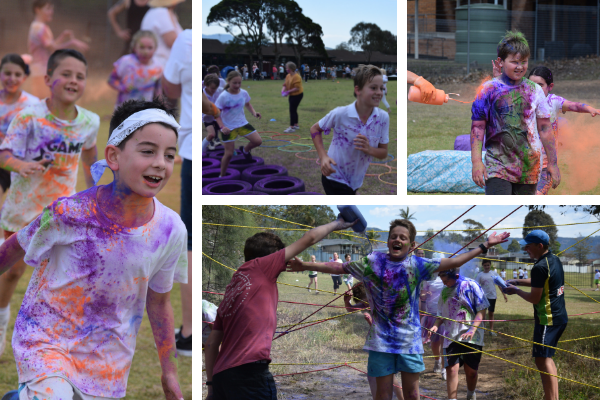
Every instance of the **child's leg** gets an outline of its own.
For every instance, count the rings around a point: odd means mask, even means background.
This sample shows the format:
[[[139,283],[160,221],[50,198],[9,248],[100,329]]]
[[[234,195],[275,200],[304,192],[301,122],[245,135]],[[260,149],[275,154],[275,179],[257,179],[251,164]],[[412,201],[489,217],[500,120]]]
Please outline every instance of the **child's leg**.
[[[386,99],[386,94],[387,93],[383,92],[382,97],[382,101],[384,105],[385,105],[388,110],[390,110],[390,106]]]
[[[318,277],[316,277],[314,278],[315,286],[315,291],[318,291],[318,283],[317,281]]]
[[[202,151],[204,154],[208,148],[209,143],[214,139],[216,133],[215,132],[213,124],[206,126],[207,132],[207,136],[203,139],[202,144]]]
[[[458,379],[459,381],[458,375],[460,366],[458,362],[456,364],[446,367],[447,385],[448,399],[457,399]]]
[[[402,385],[402,392],[405,400],[420,400],[419,387],[419,373],[412,373],[401,371]]]
[[[475,390],[478,379],[478,373],[477,369],[474,369],[465,363],[464,366],[464,371],[466,376],[467,388],[470,392]]]
[[[250,134],[246,136],[245,136],[249,141],[249,142],[244,148],[244,152],[249,152],[253,149],[260,146],[262,143],[262,139],[259,133],[255,131]]]
[[[393,392],[398,400],[403,400],[404,398],[402,390],[401,385],[396,376],[397,375],[393,375]]]
[[[367,375],[367,378],[371,392],[373,399],[377,398],[376,397],[377,386],[376,382],[376,378],[371,376]]]
[[[376,393],[375,400],[391,400],[393,395],[393,381],[394,373],[389,375],[380,377],[376,377]]]
[[[225,176],[226,175],[226,171],[230,161],[233,155],[235,143],[235,141],[230,141],[232,142],[227,142],[223,143],[224,149],[224,154],[221,161],[221,176]]]
[[[559,396],[558,387],[558,382],[556,377],[544,374],[540,374],[542,381],[544,391],[545,395],[544,400],[558,400]],[[535,362],[538,370],[552,374],[557,376],[557,369],[555,364],[552,358],[546,357],[535,357]]]
[[[348,186],[342,183],[335,181],[329,179],[322,174],[322,183],[324,190],[327,195],[356,195],[356,190],[354,190]]]
[[[552,180],[548,172],[547,173],[547,169],[543,169],[540,178],[540,180],[537,185],[536,190],[536,195],[547,195],[549,191],[549,190],[552,186]]]

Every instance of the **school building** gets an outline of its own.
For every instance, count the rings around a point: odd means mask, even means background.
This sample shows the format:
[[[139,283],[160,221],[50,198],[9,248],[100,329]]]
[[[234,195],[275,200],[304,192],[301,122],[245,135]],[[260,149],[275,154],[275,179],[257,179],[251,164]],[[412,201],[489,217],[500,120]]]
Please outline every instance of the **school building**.
[[[364,52],[352,52],[344,50],[327,50],[327,57],[312,51],[309,51],[303,54],[302,63],[308,64],[311,69],[316,68],[320,69],[321,64],[327,67],[339,66],[345,68],[347,64],[352,68],[356,67],[360,64],[364,64],[369,63],[385,69],[396,69],[397,65],[397,55],[387,55],[380,52],[373,52],[368,62],[368,55]],[[227,44],[215,39],[210,39],[202,38],[202,63],[207,66],[216,65],[222,69],[227,66],[232,66],[237,65],[240,67],[246,64],[250,70],[255,62],[258,64],[258,60],[255,55],[249,55],[247,51],[243,49],[237,52],[226,52]],[[263,70],[270,78],[275,60],[275,48],[273,44],[262,47],[263,63]],[[284,44],[280,48],[280,53],[277,67],[289,61],[299,64],[299,61],[292,47]]]
[[[469,42],[470,62],[477,61],[479,65],[488,65],[491,57],[495,57],[497,44],[506,30],[516,29],[524,33],[529,43],[532,59],[539,60],[572,58],[590,55],[600,55],[600,0],[504,0],[470,1],[470,14],[468,10],[467,0],[408,0],[407,5],[408,20],[407,51],[409,58],[452,60],[462,63],[466,63],[467,41]]]

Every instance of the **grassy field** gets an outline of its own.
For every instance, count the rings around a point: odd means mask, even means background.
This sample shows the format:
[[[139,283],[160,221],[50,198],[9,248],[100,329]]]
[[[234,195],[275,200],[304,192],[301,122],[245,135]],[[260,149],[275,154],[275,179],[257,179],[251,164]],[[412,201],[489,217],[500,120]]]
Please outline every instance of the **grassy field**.
[[[459,135],[469,134],[471,125],[471,105],[451,101],[443,106],[434,106],[409,102],[407,108],[408,115],[407,138],[407,155],[417,153],[426,150],[453,150],[455,138]],[[559,165],[562,177],[562,182],[556,190],[550,190],[550,195],[596,194],[600,194],[600,184],[595,174],[591,176],[584,171],[595,171],[598,160],[595,155],[600,149],[600,142],[595,138],[594,131],[597,131],[598,120],[589,118],[589,114],[579,117],[574,112],[562,116],[571,124],[576,121],[579,135],[577,140],[582,144],[569,143],[565,146],[559,146]],[[591,82],[573,81],[560,81],[555,83],[554,93],[569,100],[600,106],[600,96],[592,89],[597,87],[598,81]],[[443,84],[438,87],[448,93],[459,93],[462,100],[468,101],[473,99],[477,85],[471,84]],[[559,132],[559,143],[568,137],[563,135]]]
[[[276,375],[334,367],[345,362],[359,362],[351,365],[366,372],[367,353],[361,349],[369,328],[361,314],[335,319],[288,334],[273,342],[271,372]],[[366,399],[370,393],[365,375],[346,367],[301,375],[276,377],[279,399],[293,400],[342,398],[347,399]],[[541,384],[539,374],[494,358],[484,355],[479,372],[478,399],[523,399],[532,400],[540,398]],[[597,362],[557,351],[555,358],[560,376],[598,386]],[[531,344],[502,336],[494,337],[486,335],[484,351],[524,346],[520,349],[491,353],[497,356],[535,369],[535,365],[531,356]],[[510,296],[506,304],[499,293],[495,319],[525,319],[533,317],[532,305],[517,296]],[[572,317],[562,339],[566,340],[600,334],[600,313],[576,317]],[[335,297],[331,293],[323,292],[317,295],[302,288],[278,285],[280,300],[324,305]],[[426,370],[421,375],[420,381],[421,393],[438,399],[446,398],[446,383],[436,374],[431,373],[434,361],[430,358],[425,358]],[[284,303],[280,302],[277,311],[279,332],[284,330],[283,326],[296,323],[317,309],[313,306]],[[573,290],[565,291],[567,311],[572,314],[600,311],[600,305]],[[560,380],[560,399],[600,399],[600,392],[586,387]],[[496,322],[495,329],[503,333],[530,340],[533,332],[533,321],[517,322]],[[594,357],[600,357],[600,338],[559,344],[560,348]],[[294,273],[282,273],[277,281],[305,287],[309,280],[306,274]],[[306,320],[314,321],[346,313],[345,309],[327,308]],[[328,275],[318,274],[319,289],[332,292],[332,280]],[[459,399],[464,399],[466,388],[464,375],[461,371],[459,387]],[[585,288],[585,293],[600,301],[600,294]],[[338,299],[332,305],[343,306],[343,299]],[[425,356],[432,355],[430,348],[425,346]],[[283,363],[311,364],[307,365],[273,365]]]
[[[321,182],[320,168],[316,163],[317,158],[309,131],[311,126],[336,107],[348,105],[354,101],[352,80],[340,79],[335,84],[331,81],[311,80],[307,83],[303,82],[304,95],[298,109],[300,129],[295,132],[296,136],[279,136],[274,139],[290,139],[294,145],[285,147],[282,151],[276,148],[269,148],[262,146],[253,150],[253,155],[263,158],[266,164],[284,165],[288,170],[288,174],[304,180],[307,191],[324,193]],[[262,119],[259,121],[246,112],[247,119],[261,134],[264,146],[273,146],[286,143],[268,141],[272,136],[283,133],[290,123],[288,99],[280,96],[282,81],[244,81],[241,87],[251,95],[251,103],[256,111],[262,113]],[[390,171],[394,172],[381,177],[387,182],[396,183],[397,131],[397,81],[391,81],[387,83],[388,91],[387,100],[391,107],[388,153],[394,155],[394,160],[386,163],[392,169],[380,164],[372,164],[366,174],[379,174]],[[386,195],[397,194],[396,186],[382,183],[377,176],[366,176],[358,195]],[[331,141],[331,135],[323,135],[325,148],[329,148]],[[203,137],[207,131],[203,126]],[[239,144],[246,143],[243,138]],[[381,103],[380,108],[385,107]],[[277,121],[271,122],[271,118]]]
[[[136,400],[159,399],[164,397],[160,380],[161,370],[150,325],[147,318],[143,318],[138,335],[136,349],[128,381],[128,386],[126,399]],[[99,158],[103,158],[104,150],[108,137],[108,130],[109,122],[116,98],[116,93],[104,83],[109,73],[89,76],[85,96],[78,104],[100,115],[101,123],[97,143]],[[10,342],[15,319],[17,315],[33,270],[29,267],[19,283],[11,303],[11,317],[7,339],[7,347],[4,353],[0,358],[0,396],[10,390],[18,389],[18,380],[17,371]],[[172,177],[166,186],[157,197],[163,204],[177,212],[180,208],[180,165],[175,165]],[[192,359],[187,357],[180,357],[178,367],[180,383],[185,399],[190,400],[192,396]],[[171,294],[171,300],[174,311],[176,328],[181,324],[181,299],[179,285],[175,284]],[[82,169],[80,165],[77,191],[86,189]],[[111,172],[106,172],[99,184],[106,184],[112,181]]]

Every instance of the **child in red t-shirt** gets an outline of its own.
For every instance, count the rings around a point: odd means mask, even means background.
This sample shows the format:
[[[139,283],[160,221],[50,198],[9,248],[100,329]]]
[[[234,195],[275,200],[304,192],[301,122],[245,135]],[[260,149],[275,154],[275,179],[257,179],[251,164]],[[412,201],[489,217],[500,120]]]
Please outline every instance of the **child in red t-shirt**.
[[[287,262],[334,231],[345,229],[355,224],[346,222],[341,217],[335,221],[308,231],[301,239],[286,247],[278,236],[267,232],[258,233],[246,240],[244,250],[245,262],[233,275],[231,281],[227,286],[223,299],[219,306],[213,329],[204,347],[208,394],[207,399],[219,399],[236,400],[244,398],[271,400],[277,400],[275,383],[268,367],[273,336],[276,328],[276,311],[278,300],[278,291],[276,281],[280,273],[286,270]]]

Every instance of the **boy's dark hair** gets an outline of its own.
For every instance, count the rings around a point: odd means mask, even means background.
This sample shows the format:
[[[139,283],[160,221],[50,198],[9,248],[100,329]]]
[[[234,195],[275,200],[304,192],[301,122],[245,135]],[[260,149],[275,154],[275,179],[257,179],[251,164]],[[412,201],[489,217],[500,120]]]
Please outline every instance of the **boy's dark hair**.
[[[212,74],[216,74],[218,75],[220,71],[219,67],[215,65],[208,66],[207,73]]]
[[[248,238],[245,243],[244,250],[245,261],[247,262],[254,259],[267,256],[285,248],[285,245],[281,239],[276,235],[269,232],[260,232]]]
[[[457,268],[453,268],[451,269],[439,272],[438,276],[446,276],[449,278],[454,279],[458,279],[459,277],[459,269]]]
[[[364,65],[362,64],[357,67],[355,76],[354,77],[354,87],[356,87],[360,90],[374,78],[375,76],[382,75],[381,70],[377,67],[373,65]],[[357,97],[355,91],[354,93],[354,97]]]
[[[491,265],[491,260],[487,260],[485,259],[481,261],[481,265],[487,264],[486,263]]]
[[[9,53],[2,58],[0,62],[0,69],[3,69],[2,68],[5,64],[10,63],[17,65],[23,69],[24,73],[28,76],[30,73],[29,66],[25,63],[23,59],[19,54],[13,53]]]
[[[83,55],[83,54],[76,50],[72,49],[59,49],[52,54],[48,60],[47,67],[47,75],[50,77],[60,62],[64,59],[68,57],[72,57],[84,63],[87,69],[87,61]]]
[[[364,302],[368,302],[367,301],[366,291],[364,286],[362,283],[358,283],[352,287],[352,296],[356,299],[358,299]]]
[[[212,73],[211,74],[207,74],[204,79],[204,86],[207,87],[211,85],[212,84],[216,84],[217,86],[217,88],[220,84],[220,80],[218,76]]]
[[[168,107],[164,101],[157,97],[155,97],[152,101],[130,100],[123,103],[115,110],[112,116],[109,127],[109,139],[115,129],[130,116],[135,113],[143,110],[156,108],[165,111],[176,119],[176,114],[175,110]],[[119,149],[123,150],[126,143],[133,135],[129,135],[117,146]],[[177,131],[171,126],[160,122],[156,122],[167,128],[172,129],[175,133],[176,137],[178,137]]]
[[[504,37],[502,38],[497,47],[497,55],[501,60],[505,60],[509,55],[513,54],[520,54],[522,58],[528,58],[530,55],[530,50],[526,39],[524,34],[518,31],[515,30],[511,31],[507,31]]]
[[[534,76],[538,76],[545,80],[547,85],[549,85],[553,83],[553,75],[550,69],[544,66],[537,66],[530,72],[529,77]]]
[[[53,4],[53,1],[51,0],[34,0],[32,6],[32,10],[35,14],[35,10],[43,7],[47,4]]]
[[[345,259],[347,257],[351,257],[351,255],[349,254],[345,254]]]
[[[416,229],[414,225],[408,220],[404,219],[395,219],[397,220],[393,220],[390,224],[389,235],[390,235],[392,230],[396,227],[401,226],[406,228],[409,232],[409,239],[411,243],[415,241],[416,235]]]

